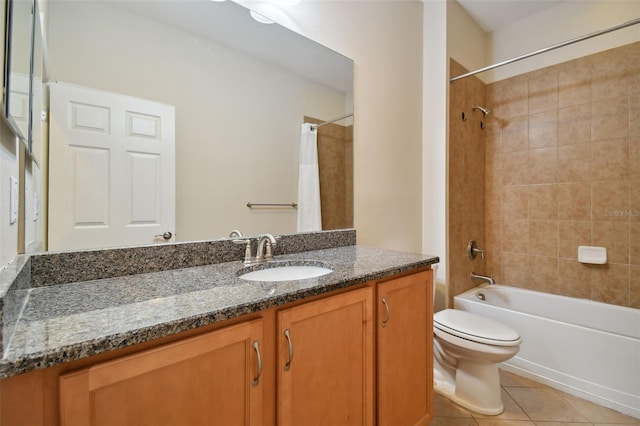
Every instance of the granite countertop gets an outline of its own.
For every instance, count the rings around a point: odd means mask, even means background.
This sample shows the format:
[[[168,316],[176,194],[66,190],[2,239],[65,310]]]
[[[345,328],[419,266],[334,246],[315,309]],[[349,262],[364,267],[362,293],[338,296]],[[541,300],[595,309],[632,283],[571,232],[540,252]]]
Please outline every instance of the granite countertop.
[[[228,262],[163,271],[30,288],[18,291],[26,292],[24,305],[0,361],[0,378],[47,367],[152,340],[294,301],[311,296],[431,265],[439,261],[438,257],[356,246],[346,246],[275,256],[269,267],[281,263],[310,263],[329,267],[335,271],[320,277],[302,280],[279,282],[262,282],[248,281],[238,278],[238,272],[245,268],[241,261]]]

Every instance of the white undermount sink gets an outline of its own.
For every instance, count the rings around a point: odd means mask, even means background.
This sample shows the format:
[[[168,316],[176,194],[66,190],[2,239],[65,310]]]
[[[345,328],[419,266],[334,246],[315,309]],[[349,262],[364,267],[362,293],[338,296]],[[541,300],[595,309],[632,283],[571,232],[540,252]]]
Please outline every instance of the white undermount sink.
[[[284,266],[271,267],[250,272],[246,272],[238,277],[242,279],[252,281],[265,281],[269,282],[278,281],[288,281],[305,279],[319,277],[333,272],[333,270],[325,267],[308,265],[286,265]]]

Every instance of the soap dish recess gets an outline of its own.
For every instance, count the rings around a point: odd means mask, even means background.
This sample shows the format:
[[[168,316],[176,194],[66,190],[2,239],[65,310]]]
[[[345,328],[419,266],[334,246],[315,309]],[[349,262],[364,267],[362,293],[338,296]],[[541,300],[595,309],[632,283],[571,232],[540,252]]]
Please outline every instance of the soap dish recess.
[[[587,246],[578,246],[578,258],[579,262],[583,263],[594,264],[607,264],[607,251],[605,247]]]

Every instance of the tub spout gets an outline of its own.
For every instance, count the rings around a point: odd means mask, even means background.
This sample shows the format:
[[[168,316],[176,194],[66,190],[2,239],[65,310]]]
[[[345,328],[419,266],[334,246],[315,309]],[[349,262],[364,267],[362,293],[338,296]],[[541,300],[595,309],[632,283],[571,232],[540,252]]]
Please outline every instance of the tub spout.
[[[476,279],[485,281],[486,282],[491,285],[494,285],[495,283],[494,279],[490,276],[486,276],[474,273],[475,272],[471,272],[470,277],[472,280]]]

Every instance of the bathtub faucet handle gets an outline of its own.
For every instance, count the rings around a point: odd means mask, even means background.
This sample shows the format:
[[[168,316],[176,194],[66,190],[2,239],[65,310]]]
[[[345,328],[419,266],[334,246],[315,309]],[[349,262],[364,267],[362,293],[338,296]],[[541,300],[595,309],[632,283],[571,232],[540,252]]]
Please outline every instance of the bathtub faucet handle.
[[[481,249],[479,249],[476,245],[476,241],[474,240],[470,240],[467,249],[467,254],[470,260],[474,260],[479,253],[482,260],[485,258],[485,250]]]

